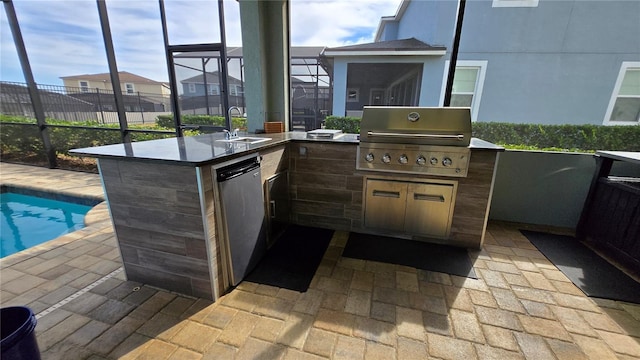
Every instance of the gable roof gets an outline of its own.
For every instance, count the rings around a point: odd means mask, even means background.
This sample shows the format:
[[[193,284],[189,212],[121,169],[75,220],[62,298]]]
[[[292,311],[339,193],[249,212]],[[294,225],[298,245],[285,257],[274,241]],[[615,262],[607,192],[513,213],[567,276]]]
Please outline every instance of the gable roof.
[[[208,71],[206,74],[206,80],[208,84],[219,84],[220,80],[219,79],[219,71],[215,71],[210,73]],[[204,84],[204,78],[202,74],[201,74],[179,81],[184,84],[187,83]],[[242,85],[241,81],[233,76],[227,75],[229,84]]]
[[[384,29],[388,24],[393,22],[398,23],[406,11],[409,4],[410,0],[402,0],[397,10],[395,15],[391,16],[385,16],[381,17],[381,19],[377,29],[375,37],[375,41],[379,41],[382,35]]]
[[[407,55],[444,55],[446,52],[446,47],[442,46],[433,46],[425,43],[412,37],[407,39],[383,41],[324,49],[322,55],[329,57],[342,56],[359,56],[392,55],[396,56]]]
[[[163,83],[140,76],[129,72],[123,71],[118,72],[120,82],[125,83],[151,84],[156,85],[162,85]],[[61,77],[61,79],[66,80],[77,80],[100,81],[105,81],[110,83],[111,81],[110,73],[100,73],[96,74],[90,74],[76,75]]]
[[[313,58],[318,57],[321,52],[324,48],[324,46],[290,46],[290,54],[291,58]],[[175,58],[213,58],[220,57],[220,51],[199,51],[197,52],[187,52],[174,55]],[[227,58],[239,58],[243,57],[243,47],[227,47]]]

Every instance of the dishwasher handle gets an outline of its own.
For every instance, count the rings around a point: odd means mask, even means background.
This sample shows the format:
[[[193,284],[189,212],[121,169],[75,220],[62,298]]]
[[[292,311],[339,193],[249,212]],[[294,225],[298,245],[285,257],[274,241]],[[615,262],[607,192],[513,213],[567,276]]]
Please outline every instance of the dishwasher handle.
[[[260,167],[260,164],[257,159],[251,159],[234,164],[233,164],[219,170],[217,176],[217,182],[224,182],[254,170]]]

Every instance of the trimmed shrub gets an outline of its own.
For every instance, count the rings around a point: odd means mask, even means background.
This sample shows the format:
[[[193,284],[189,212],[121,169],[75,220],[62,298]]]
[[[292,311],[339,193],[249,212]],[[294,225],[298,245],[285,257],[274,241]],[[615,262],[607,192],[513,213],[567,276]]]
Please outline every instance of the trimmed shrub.
[[[592,125],[552,125],[497,123],[492,122],[474,122],[472,126],[472,136],[510,148],[520,149],[529,147],[538,149],[568,151],[585,151],[590,152],[598,150],[625,151],[640,151],[640,126],[614,126]]]
[[[472,136],[513,149],[563,151],[592,152],[599,150],[624,151],[640,151],[640,126],[571,125],[519,124],[492,122],[473,122],[472,127]],[[354,117],[346,117],[330,116],[325,119],[325,126],[329,129],[339,129],[347,133],[360,133],[360,118]]]
[[[325,128],[330,129],[341,130],[346,133],[360,134],[360,118],[356,117],[345,117],[333,116],[329,116],[325,118]]]
[[[201,115],[182,115],[182,124],[189,125],[204,125],[225,126],[225,119],[223,116]],[[164,128],[175,129],[175,123],[174,125],[173,115],[159,115],[157,117],[156,124]],[[240,130],[245,130],[247,126],[246,123],[246,118],[236,117],[232,117],[232,127],[242,129]]]
[[[71,149],[113,144],[122,142],[118,124],[103,124],[93,121],[74,122],[52,119],[47,119],[49,135],[53,146],[57,153],[67,155]],[[2,127],[0,134],[0,148],[2,155],[29,157],[44,157],[44,149],[35,120],[21,117],[0,115],[0,123]],[[140,133],[130,133],[132,141],[139,141],[171,137],[176,134]],[[130,125],[129,129],[156,130],[167,130],[154,125]],[[58,127],[54,125],[61,125],[70,127]],[[80,128],[82,127],[93,127],[92,129]]]

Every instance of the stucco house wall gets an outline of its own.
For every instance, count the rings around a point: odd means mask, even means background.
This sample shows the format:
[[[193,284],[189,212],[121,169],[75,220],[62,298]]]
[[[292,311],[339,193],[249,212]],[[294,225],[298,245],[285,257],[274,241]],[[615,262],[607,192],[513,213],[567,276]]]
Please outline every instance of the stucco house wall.
[[[133,90],[135,94],[140,93],[149,96],[149,95],[168,96],[170,92],[167,84],[143,77],[138,75],[123,71],[119,73],[119,77],[122,93],[127,94],[126,84],[133,84]],[[82,81],[88,83],[88,92],[95,92],[96,89],[103,90],[114,90],[109,73],[102,73],[100,74],[92,74],[76,75],[61,77],[65,87],[74,88],[80,91]]]
[[[484,80],[477,83],[472,112],[474,121],[494,121],[518,123],[561,124],[602,124],[608,122],[607,110],[612,106],[616,83],[624,63],[640,64],[640,1],[611,0],[607,1],[565,0],[561,1],[537,0],[524,1],[532,6],[518,7],[495,7],[497,3],[507,4],[507,0],[467,0],[458,57],[458,66],[480,66]],[[446,46],[446,55],[425,63],[419,106],[437,106],[443,103],[444,85],[451,55],[456,21],[458,1],[426,0],[405,0],[401,4],[396,15],[382,18],[376,38],[377,42],[413,38],[428,44]],[[340,111],[344,104],[345,63],[354,59],[336,59],[334,70],[334,110]],[[369,61],[360,57],[357,61]]]

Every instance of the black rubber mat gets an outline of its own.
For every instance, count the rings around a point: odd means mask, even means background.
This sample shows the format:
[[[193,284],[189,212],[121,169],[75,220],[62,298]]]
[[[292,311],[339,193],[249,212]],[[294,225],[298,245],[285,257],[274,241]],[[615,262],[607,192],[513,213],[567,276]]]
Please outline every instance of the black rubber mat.
[[[342,256],[347,257],[403,265],[425,270],[472,278],[477,279],[470,259],[466,249],[457,247],[389,237],[357,233],[351,233]]]
[[[333,235],[333,230],[293,225],[288,227],[274,245],[270,248],[265,256],[256,267],[244,280],[256,283],[274,286],[302,292],[307,290]]]
[[[592,297],[623,301],[640,304],[640,284],[573,237],[525,230],[519,230],[550,261],[562,272],[579,288],[588,296]]]

